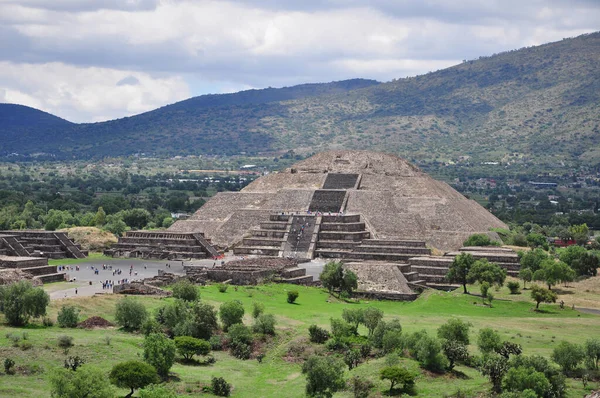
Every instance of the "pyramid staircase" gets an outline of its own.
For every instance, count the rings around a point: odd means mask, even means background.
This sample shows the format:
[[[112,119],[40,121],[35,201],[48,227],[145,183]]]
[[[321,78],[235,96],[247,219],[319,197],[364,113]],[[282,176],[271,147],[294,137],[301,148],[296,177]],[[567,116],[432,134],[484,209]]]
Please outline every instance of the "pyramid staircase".
[[[164,259],[174,260],[175,259],[194,259],[215,258],[220,254],[201,233],[188,233],[161,231],[127,231],[112,248],[105,251],[106,255],[129,258],[134,257],[141,258]]]
[[[82,250],[80,245],[76,244],[63,232],[49,231],[21,230],[17,231],[2,231],[0,237],[0,245],[4,254],[23,257],[43,257],[55,259],[70,258],[74,258],[81,259],[87,257],[87,251]]]
[[[48,265],[48,259],[43,257],[32,257],[10,256],[0,255],[0,269],[19,269],[32,275],[36,279],[40,280],[43,283],[58,281],[63,281],[65,278],[65,273],[57,272],[57,265]]]

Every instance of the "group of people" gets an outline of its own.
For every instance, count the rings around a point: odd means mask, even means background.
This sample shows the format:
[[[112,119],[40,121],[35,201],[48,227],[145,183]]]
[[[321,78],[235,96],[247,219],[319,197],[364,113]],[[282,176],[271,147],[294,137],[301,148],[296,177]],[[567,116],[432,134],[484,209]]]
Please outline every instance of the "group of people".
[[[106,281],[101,281],[103,290],[107,289],[108,290],[112,289],[115,284],[115,281],[111,280],[104,280]],[[116,283],[117,285],[129,283],[131,281],[128,279],[120,279],[122,280],[117,280]]]

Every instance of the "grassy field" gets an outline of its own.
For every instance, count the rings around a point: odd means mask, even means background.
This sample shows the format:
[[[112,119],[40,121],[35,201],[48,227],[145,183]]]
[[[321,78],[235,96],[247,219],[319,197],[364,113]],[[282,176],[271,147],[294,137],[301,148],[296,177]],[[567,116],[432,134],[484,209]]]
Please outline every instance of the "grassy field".
[[[473,324],[470,349],[476,354],[475,340],[477,331],[484,327],[493,327],[506,339],[522,345],[526,355],[537,354],[549,356],[554,346],[561,340],[581,343],[591,336],[597,336],[600,329],[600,316],[582,314],[569,308],[562,310],[556,305],[541,305],[542,312],[532,312],[533,303],[524,300],[528,293],[520,295],[518,300],[495,300],[492,308],[481,306],[479,297],[458,293],[428,292],[414,302],[367,301],[351,304],[332,299],[323,289],[282,285],[232,288],[221,294],[214,285],[199,287],[202,300],[217,306],[224,301],[238,299],[244,304],[246,311],[245,324],[251,324],[250,312],[254,301],[264,302],[266,312],[275,314],[278,322],[278,335],[266,343],[266,357],[261,365],[255,360],[241,361],[224,352],[215,352],[216,363],[211,366],[186,366],[176,363],[172,369],[174,384],[183,396],[205,396],[200,387],[210,382],[211,376],[222,376],[234,386],[233,397],[300,397],[304,395],[305,382],[297,356],[292,360],[288,354],[289,350],[306,354],[316,349],[307,340],[307,327],[314,323],[328,328],[330,318],[340,316],[344,308],[374,306],[383,310],[387,318],[398,317],[407,333],[423,329],[433,334],[439,325],[452,317],[462,318]],[[107,371],[116,363],[141,356],[143,336],[122,332],[116,328],[105,330],[60,329],[56,326],[46,328],[35,323],[26,328],[3,327],[0,336],[0,358],[13,357],[19,370],[16,376],[0,375],[0,397],[49,397],[47,379],[50,369],[61,367],[66,355],[57,346],[57,337],[66,334],[74,337],[75,345],[68,354],[85,357],[88,366],[96,366]],[[421,371],[417,383],[417,395],[425,397],[440,397],[460,390],[474,397],[489,390],[489,383],[474,369],[459,366],[457,370],[465,374],[460,378],[451,375],[435,376]],[[77,305],[81,310],[82,318],[98,315],[114,321],[114,307],[120,297],[109,295],[52,301],[48,314],[54,319],[61,306],[67,303]],[[378,381],[378,373],[383,364],[383,359],[372,359],[345,375],[368,375],[377,385],[375,396],[382,396],[388,384]],[[34,347],[25,351],[17,347],[6,337],[7,333],[21,334],[25,332]],[[152,311],[172,298],[140,297],[141,301]],[[585,391],[580,381],[570,380],[569,397],[582,397]],[[295,305],[286,303],[287,289],[299,289],[300,295]],[[417,362],[403,358],[403,364],[418,372]],[[335,397],[351,397],[350,392],[340,392]],[[500,291],[495,296],[511,298],[506,292]],[[600,387],[591,382],[588,389]],[[121,397],[127,394],[127,390],[120,390]],[[105,340],[110,337],[110,346]]]

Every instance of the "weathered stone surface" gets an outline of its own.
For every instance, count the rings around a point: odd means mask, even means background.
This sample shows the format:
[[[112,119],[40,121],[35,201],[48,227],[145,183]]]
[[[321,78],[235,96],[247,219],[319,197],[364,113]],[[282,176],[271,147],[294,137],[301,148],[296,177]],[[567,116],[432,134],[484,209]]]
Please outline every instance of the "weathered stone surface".
[[[139,282],[131,282],[133,283],[128,283],[116,285],[113,286],[113,293],[120,294],[143,295],[153,295],[168,296],[172,295],[172,293],[151,285],[146,284]]]

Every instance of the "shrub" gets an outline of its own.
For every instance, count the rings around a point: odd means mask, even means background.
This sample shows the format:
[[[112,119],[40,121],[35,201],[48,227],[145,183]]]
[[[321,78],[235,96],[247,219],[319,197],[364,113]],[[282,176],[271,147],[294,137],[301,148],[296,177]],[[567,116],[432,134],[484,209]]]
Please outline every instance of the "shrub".
[[[331,293],[336,290],[340,290],[340,295],[351,296],[352,291],[356,289],[358,285],[357,282],[357,278],[355,273],[349,270],[345,270],[341,262],[332,261],[326,264],[325,265],[323,270],[319,277],[324,287]]]
[[[74,345],[73,342],[73,337],[71,336],[66,335],[62,335],[58,337],[58,346],[61,348],[66,349],[71,347]]]
[[[223,349],[223,340],[222,336],[218,335],[214,335],[210,337],[209,342],[213,351],[219,351]]]
[[[178,396],[174,390],[168,386],[164,385],[155,384],[151,384],[139,390],[138,393],[139,398],[177,398]]]
[[[308,327],[309,333],[309,337],[311,342],[321,344],[325,343],[328,339],[329,339],[330,335],[328,331],[316,325],[312,325]]]
[[[386,332],[390,330],[395,330],[400,332],[402,331],[402,327],[398,319],[393,319],[387,322],[382,320],[378,324],[373,333],[370,339],[374,347],[379,348],[383,348],[383,338]]]
[[[500,245],[497,241],[492,241],[490,237],[486,234],[474,234],[470,236],[469,237],[469,238],[463,242],[463,246],[498,246]]]
[[[227,291],[228,287],[228,285],[223,283],[218,283],[217,286],[218,291],[222,293],[225,293]]]
[[[520,294],[520,285],[518,282],[514,281],[509,281],[507,284],[508,289],[509,287],[510,293],[511,294]]]
[[[287,302],[291,304],[295,303],[295,302],[299,295],[299,292],[295,290],[293,290],[287,292]]]
[[[448,370],[453,370],[455,363],[463,361],[467,361],[469,357],[468,350],[465,344],[459,341],[455,340],[445,340],[442,345],[442,351],[448,360]]]
[[[390,386],[389,395],[392,395],[393,390],[394,386],[398,385],[402,385],[402,390],[409,392],[414,388],[415,376],[408,370],[398,366],[391,367],[386,367],[380,370],[380,380],[387,380],[390,382]]]
[[[350,379],[349,384],[350,390],[352,393],[354,398],[368,398],[369,395],[375,384],[368,379],[357,376],[355,376]]]
[[[479,367],[480,372],[485,376],[487,376],[492,384],[492,388],[495,393],[500,393],[502,388],[502,381],[509,367],[508,365],[508,361],[506,358],[496,354],[490,354],[488,355],[484,355]]]
[[[479,331],[477,343],[480,351],[483,353],[489,353],[494,352],[499,349],[502,345],[501,337],[497,332],[490,328],[484,328]]]
[[[13,375],[15,373],[14,369],[15,361],[10,358],[6,358],[4,361],[4,370],[5,374],[9,375]]]
[[[401,331],[393,330],[386,331],[382,340],[382,349],[383,353],[390,353],[396,351],[402,347],[402,336]]]
[[[253,327],[253,332],[257,333],[272,335],[276,334],[275,333],[275,327],[276,321],[274,315],[270,314],[263,314],[256,318]]]
[[[255,319],[259,317],[260,315],[264,313],[264,309],[265,307],[263,303],[259,302],[254,302],[253,305],[252,317]]]
[[[363,318],[362,322],[368,330],[368,336],[372,336],[375,329],[383,317],[383,311],[377,308],[373,307],[368,307],[363,310]]]
[[[469,345],[469,330],[472,324],[461,320],[456,318],[452,318],[438,328],[437,333],[438,337],[442,339],[459,342],[465,345]]]
[[[151,365],[147,363],[133,360],[116,364],[113,367],[109,375],[110,382],[120,388],[128,388],[132,391],[126,396],[130,398],[133,394],[135,389],[139,389],[154,383],[158,383],[159,379],[155,368]]]
[[[584,360],[585,356],[584,349],[580,345],[572,343],[565,341],[561,341],[554,349],[551,356],[552,360],[558,364],[565,372],[569,372],[573,370]]]
[[[148,316],[146,309],[143,304],[131,298],[127,297],[122,299],[117,303],[115,316],[116,322],[126,330],[139,330]]]
[[[179,336],[174,339],[175,345],[179,354],[183,356],[187,360],[191,360],[194,355],[200,355],[204,356],[209,354],[211,349],[210,343],[204,340],[188,336]]]
[[[341,319],[332,318],[330,319],[331,327],[331,335],[336,338],[339,339],[350,336],[354,335],[354,326],[345,321]]]
[[[183,279],[173,285],[173,297],[187,301],[195,301],[199,299],[199,293],[197,287],[187,279]]]
[[[441,344],[438,339],[430,337],[425,332],[414,346],[413,350],[410,352],[423,368],[435,372],[441,372],[448,366],[446,358],[441,353]]]
[[[54,321],[50,318],[48,317],[43,317],[42,322],[45,327],[52,327],[54,325]]]
[[[56,369],[49,377],[51,397],[60,398],[89,397],[100,398],[113,398],[115,395],[112,387],[109,382],[109,380],[104,372],[95,368],[86,366],[75,372],[62,368]]]
[[[532,396],[539,397],[551,396],[552,388],[551,384],[544,373],[536,371],[535,369],[528,367],[513,367],[508,370],[503,380],[503,387],[506,391],[519,393],[526,390],[530,390],[536,393]]]
[[[176,348],[175,343],[164,335],[159,333],[155,333],[145,337],[143,348],[144,348],[143,355],[144,361],[148,363],[154,367],[159,375],[164,378],[168,377],[168,373],[174,362]]]
[[[64,367],[65,369],[69,369],[73,371],[76,371],[81,365],[85,364],[85,360],[82,358],[78,356],[72,357],[74,356],[71,356],[64,360]]]
[[[337,391],[343,389],[345,385],[344,378],[344,363],[332,356],[324,357],[314,355],[309,357],[302,367],[302,373],[306,375],[307,380],[306,393],[309,396],[327,396],[331,397]]]
[[[350,349],[346,350],[344,354],[343,359],[346,365],[348,366],[349,370],[351,370],[356,367],[360,364],[361,356],[360,351],[355,349]]]
[[[22,326],[28,323],[29,319],[41,317],[46,315],[46,309],[50,301],[48,294],[41,288],[34,288],[30,281],[21,281],[0,287],[0,309],[4,314],[7,323],[13,326]]]
[[[24,351],[26,351],[32,348],[33,346],[31,342],[25,341],[21,343],[21,349]]]
[[[253,338],[251,331],[243,324],[236,324],[231,326],[228,332],[228,336],[230,340],[231,351],[232,355],[237,358],[245,360],[250,358],[251,352],[250,345],[252,344]]]
[[[585,349],[586,361],[588,368],[595,370],[599,369],[600,357],[600,339],[594,338],[586,340],[584,347]]]
[[[225,381],[225,379],[221,377],[213,377],[211,381],[211,389],[213,394],[217,396],[229,397],[231,390],[231,385]]]
[[[229,327],[233,325],[242,323],[244,313],[244,309],[242,303],[237,300],[222,303],[219,309],[219,315],[225,331],[229,330]]]
[[[73,328],[77,326],[79,314],[79,310],[73,306],[62,306],[59,312],[57,317],[57,321],[58,325],[62,328]]]
[[[552,303],[556,302],[557,297],[556,293],[548,289],[546,289],[537,285],[531,285],[531,297],[536,303],[536,310],[540,309],[539,308],[539,304],[542,302],[548,303]]]

